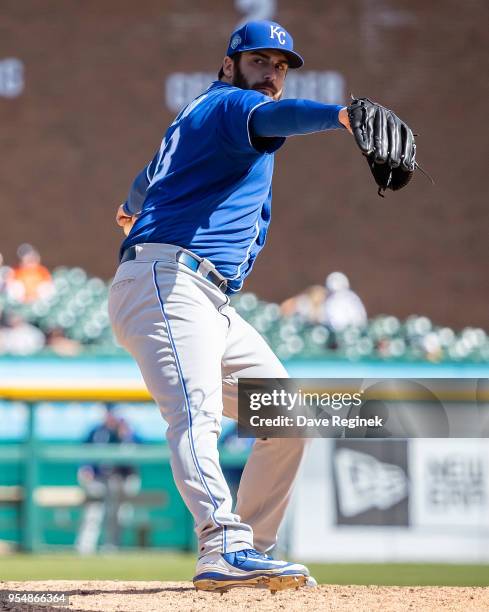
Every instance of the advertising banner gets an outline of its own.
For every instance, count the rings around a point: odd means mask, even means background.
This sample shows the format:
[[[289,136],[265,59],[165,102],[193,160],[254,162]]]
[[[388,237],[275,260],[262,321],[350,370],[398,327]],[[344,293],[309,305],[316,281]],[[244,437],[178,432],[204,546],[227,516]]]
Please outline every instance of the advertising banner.
[[[410,502],[410,515],[413,526],[420,527],[471,529],[482,529],[489,530],[489,446],[485,440],[412,440],[410,448],[410,469],[412,473],[412,486]]]
[[[335,498],[338,525],[408,525],[409,483],[407,449],[407,441],[360,441],[336,440],[333,457]]]

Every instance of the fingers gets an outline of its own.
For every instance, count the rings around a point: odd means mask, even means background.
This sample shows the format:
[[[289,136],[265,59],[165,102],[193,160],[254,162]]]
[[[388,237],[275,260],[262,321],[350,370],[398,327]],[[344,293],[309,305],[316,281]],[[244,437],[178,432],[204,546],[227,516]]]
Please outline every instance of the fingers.
[[[127,217],[121,217],[116,220],[118,225],[122,227],[132,222],[136,218],[132,217],[129,217],[125,216]]]
[[[357,144],[364,155],[370,155],[374,149],[373,136],[374,132],[373,125],[375,114],[375,106],[371,105],[367,106],[363,100],[356,100],[348,109],[349,119],[352,132]]]
[[[401,167],[406,170],[411,171],[414,169],[415,153],[415,147],[414,138],[411,129],[406,125],[402,123],[402,128],[401,132],[402,136],[402,152]]]
[[[128,223],[133,217],[129,215],[128,215],[124,212],[123,205],[122,205],[117,209],[116,218],[116,223],[120,226],[122,227]]]
[[[389,112],[387,116],[387,122],[388,126],[387,128],[389,143],[389,157],[390,165],[394,168],[399,167],[401,160],[401,143],[400,122],[395,113]]]
[[[412,171],[414,166],[415,148],[414,137],[410,128],[402,121],[390,110],[386,110],[386,123],[387,143],[388,151],[384,161],[387,161],[392,168],[396,168],[400,167],[406,170]],[[377,154],[376,161],[381,164],[377,159],[383,159],[383,155],[384,151],[382,149],[382,154]]]
[[[383,164],[387,161],[389,140],[388,141],[387,122],[387,115],[386,111],[383,107],[377,106],[373,124],[374,128],[373,140],[374,142],[374,161],[379,164]]]
[[[121,227],[123,227],[123,231],[126,236],[128,236],[135,222],[136,218],[137,217],[132,217]]]

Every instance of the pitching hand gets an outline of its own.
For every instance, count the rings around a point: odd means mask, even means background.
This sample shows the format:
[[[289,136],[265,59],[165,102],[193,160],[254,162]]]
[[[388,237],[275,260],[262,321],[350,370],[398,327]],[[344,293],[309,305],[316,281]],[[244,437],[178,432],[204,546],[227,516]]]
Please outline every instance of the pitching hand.
[[[116,223],[121,226],[125,235],[127,236],[132,228],[136,220],[137,216],[135,215],[130,216],[126,214],[123,208],[122,204],[118,209],[116,215]]]

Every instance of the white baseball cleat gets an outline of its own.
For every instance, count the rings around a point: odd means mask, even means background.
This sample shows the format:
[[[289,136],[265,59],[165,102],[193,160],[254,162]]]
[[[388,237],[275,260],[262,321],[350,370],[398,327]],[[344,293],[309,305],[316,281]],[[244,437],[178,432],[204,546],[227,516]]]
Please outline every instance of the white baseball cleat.
[[[304,565],[275,560],[253,549],[247,549],[230,553],[211,553],[199,559],[196,568],[196,574],[193,580],[194,586],[200,590],[224,592],[231,588],[238,587],[267,588],[273,593],[280,590],[293,588],[297,589],[306,585],[309,578],[309,571]]]

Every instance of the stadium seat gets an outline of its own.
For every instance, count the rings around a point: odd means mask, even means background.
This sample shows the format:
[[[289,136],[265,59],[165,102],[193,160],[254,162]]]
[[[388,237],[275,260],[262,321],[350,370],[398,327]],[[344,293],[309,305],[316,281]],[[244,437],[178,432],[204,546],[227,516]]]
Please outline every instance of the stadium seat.
[[[342,357],[352,360],[367,359],[439,360],[489,362],[489,337],[482,328],[466,327],[458,333],[448,327],[435,326],[428,317],[413,314],[403,322],[393,315],[380,315],[370,320],[365,328],[351,327],[335,334],[321,324],[311,324],[299,315],[283,316],[279,304],[262,301],[253,293],[245,292],[231,298],[231,303],[240,315],[258,330],[281,359],[300,358],[325,358],[329,356]],[[107,312],[108,294],[111,281],[105,282],[97,277],[89,277],[82,268],[57,267],[52,274],[55,290],[50,296],[30,304],[21,304],[4,294],[0,294],[0,309],[7,311],[13,311],[46,333],[56,328],[61,328],[66,336],[81,343],[86,353],[96,355],[119,355],[125,352],[114,340]]]

